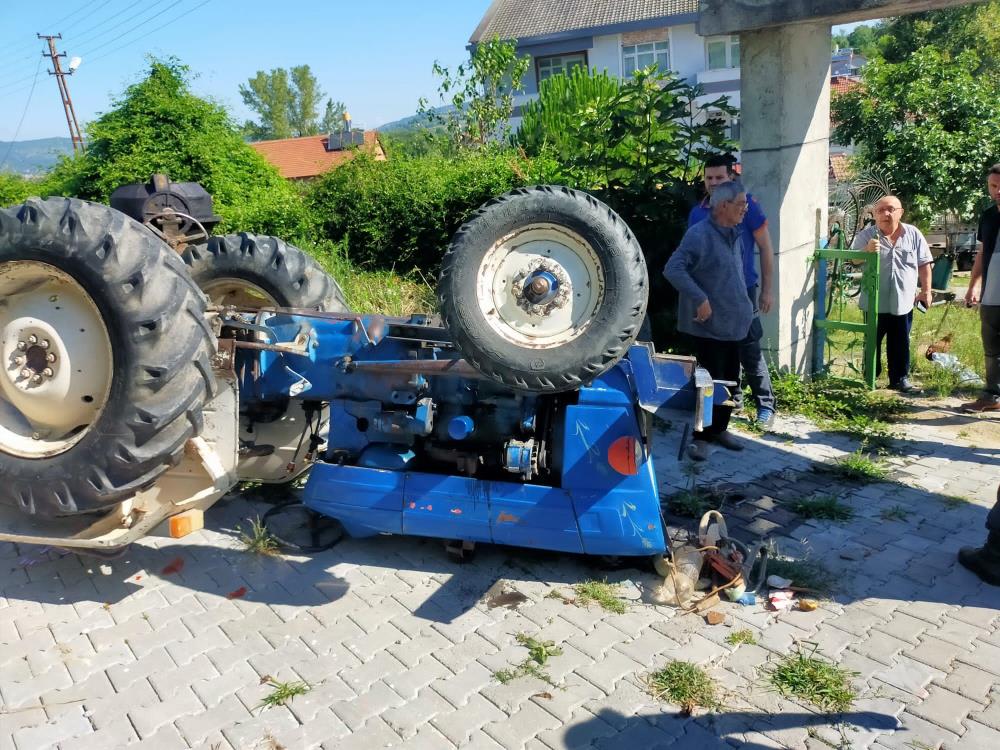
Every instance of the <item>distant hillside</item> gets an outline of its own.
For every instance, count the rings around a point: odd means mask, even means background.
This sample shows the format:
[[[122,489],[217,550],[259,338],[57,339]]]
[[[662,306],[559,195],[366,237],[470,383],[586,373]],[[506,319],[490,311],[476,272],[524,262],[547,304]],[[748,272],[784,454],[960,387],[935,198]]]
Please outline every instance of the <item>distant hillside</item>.
[[[426,124],[426,117],[418,113],[413,115],[403,118],[381,125],[376,128],[379,132],[384,132],[403,131],[415,129]],[[454,109],[451,105],[444,105],[433,109],[434,114],[442,114]]]
[[[72,141],[68,138],[47,138],[41,139],[12,142],[0,141],[0,158],[2,160],[10,147],[10,152],[6,160],[0,164],[0,171],[7,171],[27,175],[33,175],[42,173],[50,169],[56,162],[59,155],[72,153]]]

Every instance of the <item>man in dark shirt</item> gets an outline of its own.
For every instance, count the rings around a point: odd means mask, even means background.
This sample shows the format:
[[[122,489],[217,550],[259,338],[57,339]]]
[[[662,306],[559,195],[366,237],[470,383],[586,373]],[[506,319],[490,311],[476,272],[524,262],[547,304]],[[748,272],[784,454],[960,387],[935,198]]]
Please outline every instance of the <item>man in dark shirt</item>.
[[[743,269],[749,297],[753,306],[755,315],[748,334],[740,344],[739,353],[743,376],[750,387],[756,403],[758,424],[766,430],[773,426],[775,415],[775,399],[768,369],[761,350],[762,328],[757,312],[769,313],[773,302],[772,286],[773,252],[765,215],[758,202],[748,193],[747,211],[739,227],[742,246]],[[734,179],[732,155],[715,155],[706,160],[704,171],[704,185],[708,197],[691,209],[688,221],[689,228],[706,219],[710,213],[709,201],[715,188]],[[760,276],[757,272],[755,258],[759,246]],[[733,400],[739,403],[743,394],[737,389]]]
[[[1000,163],[991,167],[987,176],[988,191],[995,204],[982,214],[979,225],[978,236],[979,244],[965,299],[968,307],[980,302],[981,332],[985,357],[986,381],[984,391],[977,400],[962,405],[964,409],[971,412],[1000,412],[1000,260],[1000,203]]]

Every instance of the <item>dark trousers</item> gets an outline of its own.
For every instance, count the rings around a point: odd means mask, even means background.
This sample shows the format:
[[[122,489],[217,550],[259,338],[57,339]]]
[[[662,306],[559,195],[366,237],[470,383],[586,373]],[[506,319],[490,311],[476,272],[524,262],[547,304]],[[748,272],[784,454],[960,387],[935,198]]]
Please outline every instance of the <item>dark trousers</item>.
[[[1000,399],[1000,305],[982,305],[980,309],[982,341],[985,355],[985,366],[986,376],[985,393],[995,399]]]
[[[698,364],[707,370],[715,380],[738,381],[740,370],[740,341],[724,341],[694,336],[691,338]],[[713,408],[712,424],[703,431],[694,433],[694,439],[708,440],[727,430],[733,408],[716,403]]]
[[[885,338],[889,381],[890,385],[897,385],[904,377],[908,377],[910,366],[910,335],[913,315],[912,311],[905,315],[894,315],[880,312],[877,316],[877,363],[876,376],[880,375],[882,371],[882,343]]]
[[[775,399],[768,368],[763,356],[761,345],[763,331],[760,319],[756,316],[758,312],[758,286],[753,286],[747,290],[753,304],[755,316],[746,338],[739,343],[739,353],[742,370],[742,379],[741,386],[734,395],[734,400],[738,405],[742,400],[742,386],[743,382],[749,385],[758,410],[765,408],[775,410]]]

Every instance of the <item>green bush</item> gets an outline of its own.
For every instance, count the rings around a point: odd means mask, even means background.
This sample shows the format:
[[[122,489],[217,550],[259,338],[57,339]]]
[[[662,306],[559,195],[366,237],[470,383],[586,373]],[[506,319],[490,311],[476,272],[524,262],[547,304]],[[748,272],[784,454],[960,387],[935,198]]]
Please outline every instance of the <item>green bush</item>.
[[[320,178],[310,191],[307,204],[319,227],[321,236],[347,244],[351,262],[373,269],[394,269],[404,271],[417,267],[429,273],[435,272],[452,235],[474,210],[492,198],[519,186],[545,180],[546,161],[530,161],[515,150],[491,148],[480,150],[463,150],[449,157],[433,153],[417,156],[400,156],[382,162],[365,153]]]
[[[278,235],[294,240],[310,235],[311,228],[300,193],[295,186],[280,177],[277,170],[244,142],[239,130],[222,105],[195,96],[190,90],[188,68],[175,60],[152,60],[146,77],[127,88],[111,109],[87,126],[87,151],[79,156],[63,158],[42,182],[41,191],[48,194],[74,196],[106,203],[115,189],[126,183],[147,182],[152,174],[160,171],[176,181],[197,181],[213,196],[216,211],[223,219],[219,232],[247,231]]]
[[[39,192],[39,182],[12,173],[0,172],[0,207],[10,206],[18,203],[30,196]]]

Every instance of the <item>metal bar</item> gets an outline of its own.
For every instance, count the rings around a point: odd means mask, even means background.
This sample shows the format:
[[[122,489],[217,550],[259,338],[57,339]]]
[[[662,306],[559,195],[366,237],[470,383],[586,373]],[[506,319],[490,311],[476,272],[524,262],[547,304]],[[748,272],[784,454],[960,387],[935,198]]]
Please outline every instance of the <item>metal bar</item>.
[[[827,263],[820,253],[816,260],[817,265],[816,280],[814,291],[816,308],[814,320],[816,328],[813,339],[813,364],[812,371],[814,375],[820,373],[824,368],[824,355],[826,340],[826,329],[823,325],[826,321],[827,313],[825,304],[827,283]],[[821,211],[817,208],[816,231],[816,245],[819,246]]]
[[[270,351],[301,356],[307,356],[306,350],[277,344],[269,344],[256,342],[236,340],[235,345],[236,349],[245,349],[259,351]]]
[[[866,325],[863,367],[863,375],[865,383],[870,390],[874,390],[876,386],[876,378],[878,354],[878,341],[877,337],[879,300],[879,271],[880,253],[868,253],[865,262],[865,269],[862,276],[862,287],[867,293],[867,303],[868,311],[865,316]]]
[[[868,329],[867,323],[856,323],[833,320],[816,320],[815,325],[821,329],[826,330],[840,330],[866,333]]]
[[[824,249],[817,250],[817,257],[834,260],[866,261],[874,254],[867,251],[840,250]]]
[[[379,361],[352,361],[349,367],[367,372],[386,372],[423,373],[439,375],[451,375],[470,378],[483,378],[482,374],[463,359],[457,360],[401,360]]]

